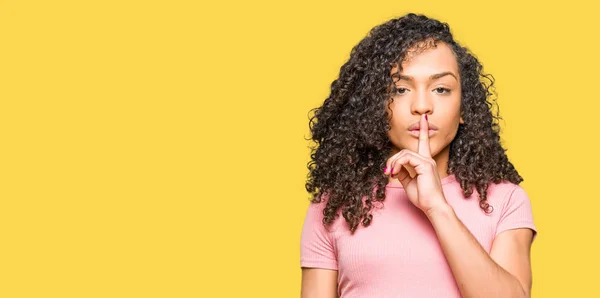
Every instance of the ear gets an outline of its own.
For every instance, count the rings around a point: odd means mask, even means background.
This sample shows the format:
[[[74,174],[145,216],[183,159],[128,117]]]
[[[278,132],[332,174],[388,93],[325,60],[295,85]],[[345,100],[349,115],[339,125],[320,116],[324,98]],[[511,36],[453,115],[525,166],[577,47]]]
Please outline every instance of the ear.
[[[459,121],[460,124],[464,124],[464,119],[463,121],[462,115],[459,120]]]

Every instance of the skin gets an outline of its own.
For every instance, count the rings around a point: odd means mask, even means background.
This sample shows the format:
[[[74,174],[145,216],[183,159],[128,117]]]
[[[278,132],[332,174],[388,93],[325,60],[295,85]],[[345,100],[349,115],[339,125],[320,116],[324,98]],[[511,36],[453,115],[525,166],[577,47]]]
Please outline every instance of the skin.
[[[410,201],[426,214],[434,229],[461,293],[462,297],[530,297],[532,281],[530,255],[533,233],[528,229],[513,229],[502,232],[494,239],[490,255],[485,251],[456,215],[444,197],[440,179],[447,176],[446,172],[449,155],[449,144],[455,136],[459,125],[463,120],[460,116],[460,81],[456,59],[448,46],[438,42],[438,46],[412,56],[403,64],[402,79],[395,82],[400,91],[395,97],[390,107],[392,114],[389,136],[395,148],[388,160],[384,171],[390,178],[390,183],[401,183],[406,190]],[[302,277],[301,298],[315,297],[324,298],[337,297],[337,271],[314,268],[302,268]],[[420,131],[416,137],[406,129],[418,120],[420,124]],[[429,134],[429,123],[435,124],[439,130]],[[446,88],[451,91],[436,89],[439,87]],[[433,78],[432,75],[445,73]]]
[[[451,50],[446,44],[440,43],[437,47],[425,51],[417,55],[408,54],[409,58],[402,63],[402,72],[399,77],[394,77],[397,93],[393,98],[388,111],[392,116],[390,123],[391,128],[388,135],[394,147],[391,157],[403,149],[408,149],[417,152],[418,137],[410,134],[408,130],[409,126],[420,121],[421,115],[428,115],[429,121],[438,129],[432,131],[430,142],[432,154],[436,163],[440,165],[438,173],[441,178],[447,176],[446,172],[449,156],[449,145],[456,135],[459,124],[464,122],[460,114],[461,88],[457,62]],[[407,165],[406,169],[414,176],[415,172],[412,166]],[[390,176],[390,183],[395,184],[399,181]],[[398,69],[395,65],[391,71],[393,75]]]

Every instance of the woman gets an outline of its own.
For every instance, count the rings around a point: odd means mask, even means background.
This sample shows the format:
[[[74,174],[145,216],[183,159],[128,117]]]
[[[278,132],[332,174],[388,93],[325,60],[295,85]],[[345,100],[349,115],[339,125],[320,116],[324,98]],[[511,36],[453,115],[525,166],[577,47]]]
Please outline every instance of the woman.
[[[312,138],[315,144],[308,167],[310,171],[306,187],[312,198],[303,227],[301,241],[302,297],[530,297],[532,279],[529,250],[537,232],[533,222],[530,201],[524,189],[518,185],[523,180],[506,156],[499,137],[498,113],[494,113],[493,77],[482,73],[482,65],[470,52],[455,41],[447,24],[421,15],[409,14],[375,27],[352,51],[349,59],[342,67],[338,78],[332,83],[330,96],[315,110],[310,122]]]

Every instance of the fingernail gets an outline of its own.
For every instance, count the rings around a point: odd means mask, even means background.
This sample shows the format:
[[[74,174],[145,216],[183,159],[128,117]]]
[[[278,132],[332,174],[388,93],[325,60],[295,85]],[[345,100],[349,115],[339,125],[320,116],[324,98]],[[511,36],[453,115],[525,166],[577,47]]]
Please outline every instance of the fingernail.
[[[384,173],[387,173],[387,165],[384,169]]]
[[[429,115],[425,114],[425,118],[428,122],[428,116]]]

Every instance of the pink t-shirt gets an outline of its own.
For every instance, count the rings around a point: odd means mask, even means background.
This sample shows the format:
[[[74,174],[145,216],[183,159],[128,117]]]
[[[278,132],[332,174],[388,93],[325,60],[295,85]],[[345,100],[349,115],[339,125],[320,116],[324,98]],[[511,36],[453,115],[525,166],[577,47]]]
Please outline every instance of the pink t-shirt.
[[[321,203],[309,205],[301,235],[301,267],[333,269],[338,271],[338,295],[343,298],[396,297],[461,297],[460,293],[433,228],[427,217],[409,201],[401,184],[387,184],[386,189],[386,198],[383,204],[374,204],[372,211],[373,219],[369,227],[359,226],[353,235],[349,232],[344,218],[340,215],[329,229],[324,228],[322,222],[325,199]],[[534,232],[534,239],[537,233],[533,220],[530,200],[522,187],[509,182],[497,184],[491,183],[488,189],[488,202],[495,209],[491,214],[487,214],[479,207],[477,190],[469,199],[464,198],[460,186],[453,175],[442,178],[443,190],[445,197],[459,218],[489,254],[495,235],[505,230],[519,228],[531,228]]]

